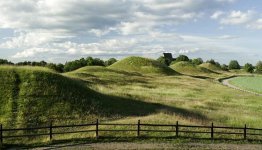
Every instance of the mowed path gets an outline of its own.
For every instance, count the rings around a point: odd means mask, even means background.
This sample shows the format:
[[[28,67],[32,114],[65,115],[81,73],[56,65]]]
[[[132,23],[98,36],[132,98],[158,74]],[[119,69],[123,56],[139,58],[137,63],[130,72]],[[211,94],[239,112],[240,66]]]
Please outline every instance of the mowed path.
[[[35,150],[48,150],[55,149],[76,150],[74,149],[81,150],[89,149],[110,150],[127,150],[132,149],[130,150],[149,149],[199,149],[214,149],[233,150],[257,150],[262,149],[262,145],[260,144],[212,144],[192,143],[177,144],[167,143],[142,143],[122,142],[111,142],[107,143],[101,143],[81,144],[68,144],[56,145],[48,147],[35,148]]]
[[[244,89],[240,88],[229,83],[230,80],[234,78],[236,77],[233,77],[233,78],[225,79],[221,81],[222,84],[231,88],[239,90],[250,93],[257,95],[262,96],[262,94],[251,91]]]

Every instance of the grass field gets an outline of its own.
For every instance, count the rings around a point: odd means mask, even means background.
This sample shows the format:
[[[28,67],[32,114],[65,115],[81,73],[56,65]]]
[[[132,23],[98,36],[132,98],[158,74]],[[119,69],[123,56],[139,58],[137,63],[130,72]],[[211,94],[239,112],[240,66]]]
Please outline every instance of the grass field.
[[[262,95],[262,76],[256,76],[254,77],[237,77],[230,80],[229,79],[230,84],[234,85],[243,89],[249,90],[252,91],[259,93],[261,93]]]
[[[18,123],[22,126],[46,125],[50,120],[54,120],[54,124],[62,124],[88,122],[92,122],[98,117],[102,122],[115,123],[136,123],[139,118],[144,123],[174,123],[178,120],[180,123],[187,124],[210,125],[213,121],[215,125],[242,126],[246,123],[248,127],[262,127],[262,104],[261,97],[229,88],[213,81],[222,74],[214,74],[207,79],[191,76],[175,74],[169,74],[170,68],[156,66],[149,63],[151,67],[151,71],[141,71],[139,66],[134,68],[130,67],[125,70],[123,64],[119,63],[107,68],[95,66],[84,67],[74,71],[62,74],[56,73],[44,68],[26,67],[10,67],[8,66],[0,67],[0,83],[1,87],[0,100],[1,104],[0,117],[0,122],[6,127],[13,127],[14,124]],[[56,139],[65,139],[84,136],[93,136],[95,135],[62,135],[56,136]],[[113,133],[101,133],[100,136],[107,135],[113,135]],[[137,60],[131,58],[127,59],[132,62]],[[128,136],[121,133],[117,133],[121,136]],[[151,135],[160,135],[160,133]]]

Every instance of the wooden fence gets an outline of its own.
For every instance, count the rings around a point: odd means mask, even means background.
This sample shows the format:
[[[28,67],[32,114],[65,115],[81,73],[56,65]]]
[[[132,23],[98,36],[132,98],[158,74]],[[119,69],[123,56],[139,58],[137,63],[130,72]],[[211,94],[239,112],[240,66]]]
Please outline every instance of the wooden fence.
[[[138,137],[146,137],[145,135],[141,135],[141,133],[149,132],[172,133],[174,138],[185,137],[181,134],[193,135],[198,134],[205,134],[208,138],[212,140],[216,139],[220,139],[220,135],[238,135],[243,140],[262,140],[262,128],[249,128],[245,125],[242,127],[237,127],[215,126],[212,122],[211,126],[187,125],[179,124],[178,120],[175,124],[157,124],[141,123],[139,119],[138,122],[134,124],[125,124],[103,123],[99,123],[98,118],[95,123],[84,124],[72,125],[53,125],[51,121],[49,126],[40,127],[22,128],[4,128],[1,123],[0,128],[0,144],[3,145],[4,139],[27,137],[49,136],[49,139],[52,140],[55,135],[63,134],[82,133],[90,133],[90,132],[95,134],[96,138],[99,138],[99,134],[103,132],[133,132]],[[45,133],[27,134],[7,134],[9,133],[19,131],[36,131],[38,130],[45,130]],[[78,128],[80,127],[87,127],[92,129],[84,130],[65,131],[59,132],[54,132],[55,129],[72,128]],[[133,127],[133,129],[105,129],[100,127],[105,127],[116,126],[129,127]],[[157,127],[170,127],[173,128],[168,130],[158,129],[153,129]],[[219,131],[219,129],[224,129],[224,131]],[[151,127],[149,129],[144,127]],[[203,130],[199,130],[197,129],[205,129]],[[234,132],[237,130],[239,132]],[[196,129],[198,130],[191,130]]]

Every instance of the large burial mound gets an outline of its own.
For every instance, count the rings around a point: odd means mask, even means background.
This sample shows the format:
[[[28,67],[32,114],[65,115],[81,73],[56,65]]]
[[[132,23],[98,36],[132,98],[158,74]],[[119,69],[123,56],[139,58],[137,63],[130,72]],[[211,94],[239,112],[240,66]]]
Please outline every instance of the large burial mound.
[[[49,122],[50,119],[59,120],[67,119],[69,120],[82,115],[84,116],[91,105],[94,95],[93,91],[87,88],[78,81],[68,78],[67,78],[48,69],[40,67],[22,67],[0,66],[0,122],[7,126],[34,126],[43,123]]]
[[[176,72],[167,66],[155,60],[146,58],[140,57],[131,56],[117,62],[110,66],[109,67],[110,69],[121,70],[129,72],[135,72],[143,74],[152,74],[165,75],[169,75],[176,74]]]

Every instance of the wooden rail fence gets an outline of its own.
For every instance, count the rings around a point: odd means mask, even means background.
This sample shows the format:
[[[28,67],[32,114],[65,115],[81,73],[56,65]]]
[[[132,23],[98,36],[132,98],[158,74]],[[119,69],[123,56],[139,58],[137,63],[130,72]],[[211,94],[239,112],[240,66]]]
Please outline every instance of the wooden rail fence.
[[[141,133],[150,132],[170,133],[174,133],[173,137],[179,138],[184,136],[182,134],[192,135],[197,134],[204,134],[208,136],[208,139],[220,139],[219,135],[236,135],[240,136],[244,140],[262,140],[262,128],[249,128],[245,125],[242,127],[237,127],[215,126],[212,122],[211,126],[187,125],[179,124],[178,120],[175,124],[157,124],[141,123],[139,119],[138,122],[134,124],[129,124],[103,123],[99,123],[98,118],[95,123],[84,124],[72,125],[53,125],[51,121],[49,126],[38,127],[22,128],[4,128],[2,124],[0,124],[0,144],[3,145],[4,139],[27,137],[49,136],[49,139],[52,140],[54,135],[64,134],[81,133],[95,133],[95,137],[99,139],[99,133],[104,132],[136,132],[136,137],[146,137],[141,135]],[[88,127],[92,129],[85,130],[87,129],[82,130],[70,131],[54,132],[55,129],[72,128],[76,128],[79,127]],[[14,134],[9,134],[17,131],[37,131],[39,130],[46,130],[46,133],[26,134],[18,134],[20,135]],[[104,126],[106,127],[111,126],[132,126],[134,129],[110,129],[98,128]],[[168,130],[158,129],[151,129],[155,127],[170,127],[173,128]],[[204,130],[191,130],[189,129],[206,129]],[[219,129],[223,129],[226,131],[219,131]],[[239,132],[231,132],[236,130]],[[151,127],[149,129],[144,127]],[[184,129],[187,128],[187,130]]]

